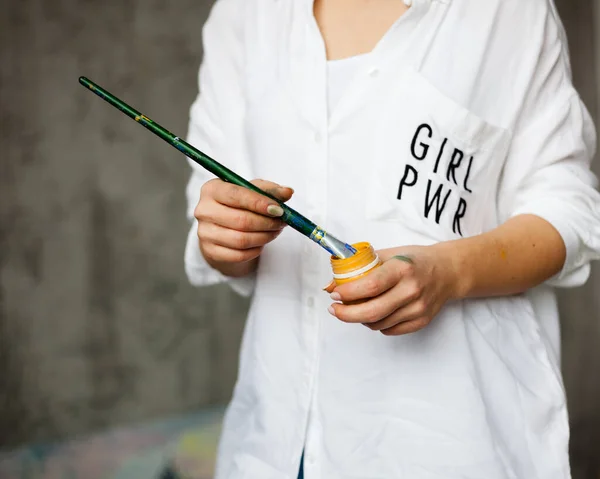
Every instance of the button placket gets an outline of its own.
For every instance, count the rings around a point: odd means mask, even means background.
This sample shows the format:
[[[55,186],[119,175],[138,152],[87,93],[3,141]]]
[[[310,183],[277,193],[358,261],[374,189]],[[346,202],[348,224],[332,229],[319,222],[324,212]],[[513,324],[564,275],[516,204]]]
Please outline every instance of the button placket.
[[[307,435],[305,447],[305,467],[313,473],[310,474],[318,477],[319,461],[319,453],[321,442],[321,432],[318,420],[315,417],[313,412],[311,416],[307,430]]]
[[[307,121],[303,130],[305,162],[303,176],[305,187],[306,209],[302,212],[318,226],[324,226],[327,200],[328,150],[328,122],[326,88],[326,60],[323,54],[317,49],[322,47],[317,41],[319,33],[315,25],[306,31],[307,36],[306,43],[308,51],[303,67],[303,73],[310,70],[313,74],[303,76],[303,103],[301,107],[305,110]],[[302,280],[303,291],[302,298],[302,329],[303,341],[306,346],[301,381],[310,397],[307,406],[309,411],[306,418],[308,425],[312,422],[310,418],[314,411],[313,396],[315,392],[318,367],[320,325],[316,307],[315,286],[319,287],[319,277],[320,265],[325,255],[319,246],[306,239],[303,249]],[[315,468],[316,455],[310,445],[315,442],[310,438],[314,436],[307,427],[305,442],[305,466],[307,477],[318,477]]]

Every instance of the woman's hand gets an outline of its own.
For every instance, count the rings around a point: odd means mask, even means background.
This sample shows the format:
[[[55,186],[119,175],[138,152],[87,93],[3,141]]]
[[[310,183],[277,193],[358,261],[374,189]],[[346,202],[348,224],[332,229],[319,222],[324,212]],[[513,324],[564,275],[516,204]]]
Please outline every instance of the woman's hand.
[[[326,290],[331,293],[333,301],[356,302],[360,304],[333,304],[330,312],[342,321],[363,324],[386,335],[400,335],[414,332],[426,327],[448,301],[460,299],[514,295],[522,293],[542,283],[557,274],[563,267],[566,255],[566,246],[559,232],[547,221],[535,215],[517,215],[498,227],[483,234],[440,243],[430,246],[412,246],[382,250],[378,253],[384,264],[363,278],[337,287],[332,283]]]
[[[401,335],[415,332],[426,327],[434,318],[446,302],[457,298],[459,289],[458,278],[455,267],[445,249],[440,249],[435,246],[414,246],[381,250],[377,252],[383,264],[365,277],[349,283],[335,287],[333,283],[327,289],[335,303],[329,308],[329,312],[337,318],[347,323],[361,323],[373,330],[389,336]]]
[[[227,276],[237,277],[244,276],[256,269],[259,257],[265,245],[277,238],[286,225],[279,218],[283,213],[283,209],[274,201],[263,195],[242,187],[227,183],[218,178],[205,183],[201,190],[200,199],[194,214],[198,222],[198,236],[200,250],[209,264]],[[294,190],[263,180],[255,180],[251,182],[256,186],[285,202],[291,198]]]

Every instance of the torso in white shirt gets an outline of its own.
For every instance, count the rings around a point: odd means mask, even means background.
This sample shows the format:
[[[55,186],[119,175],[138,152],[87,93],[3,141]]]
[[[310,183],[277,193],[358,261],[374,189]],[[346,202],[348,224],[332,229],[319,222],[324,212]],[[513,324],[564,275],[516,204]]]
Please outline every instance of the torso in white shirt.
[[[599,256],[600,232],[589,232],[600,221],[598,200],[587,165],[594,137],[590,119],[570,84],[562,33],[552,5],[547,0],[418,0],[369,55],[328,63],[309,0],[220,0],[205,29],[205,68],[201,77],[201,95],[192,109],[189,141],[247,178],[265,178],[296,189],[290,205],[347,242],[370,241],[377,249],[410,244],[430,244],[483,233],[518,213],[536,214],[553,223],[565,241],[568,253],[564,271],[548,284],[575,285],[587,279],[590,259]],[[568,479],[568,417],[560,373],[558,317],[554,296],[547,285],[517,296],[450,303],[426,329],[408,336],[387,337],[359,325],[344,324],[326,313],[331,299],[320,289],[332,279],[328,256],[290,227],[264,249],[256,276],[229,280],[210,268],[199,254],[195,227],[191,228],[186,251],[186,271],[195,284],[227,281],[244,294],[254,293],[241,347],[239,376],[223,428],[216,478],[221,479],[295,479],[301,451],[305,450],[305,479]],[[196,203],[200,186],[210,176],[196,169],[188,189],[190,212]]]

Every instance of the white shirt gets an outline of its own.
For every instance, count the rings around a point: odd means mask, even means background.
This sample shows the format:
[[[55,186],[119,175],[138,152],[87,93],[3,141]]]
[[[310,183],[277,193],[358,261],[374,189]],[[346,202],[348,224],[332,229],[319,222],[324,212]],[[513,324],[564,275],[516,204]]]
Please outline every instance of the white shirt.
[[[346,90],[353,81],[355,76],[367,67],[370,60],[368,53],[337,60],[329,60],[327,63],[327,91],[328,111],[330,115],[334,111],[337,104],[344,95]]]
[[[305,450],[305,479],[547,479],[570,478],[567,448],[569,434],[564,390],[560,372],[558,317],[552,286],[577,286],[587,281],[590,260],[600,257],[600,201],[589,166],[596,144],[593,124],[572,85],[564,31],[549,0],[417,0],[361,64],[329,116],[327,100],[327,64],[323,43],[314,19],[311,0],[218,0],[204,29],[205,56],[200,73],[200,95],[191,109],[189,141],[246,178],[263,178],[296,188],[290,205],[347,242],[370,241],[376,249],[412,244],[430,244],[488,231],[516,214],[531,213],[546,219],[560,232],[568,250],[564,270],[544,285],[518,296],[462,301],[447,306],[425,330],[407,336],[387,337],[359,325],[348,325],[328,315],[329,296],[320,290],[332,277],[327,253],[289,227],[263,251],[257,275],[230,281],[206,265],[198,248],[195,223],[191,228],[185,255],[186,272],[194,285],[228,282],[241,294],[254,294],[241,346],[239,377],[225,419],[216,475],[217,479],[296,479],[301,451]],[[212,176],[195,167],[188,189],[190,220],[203,182]]]

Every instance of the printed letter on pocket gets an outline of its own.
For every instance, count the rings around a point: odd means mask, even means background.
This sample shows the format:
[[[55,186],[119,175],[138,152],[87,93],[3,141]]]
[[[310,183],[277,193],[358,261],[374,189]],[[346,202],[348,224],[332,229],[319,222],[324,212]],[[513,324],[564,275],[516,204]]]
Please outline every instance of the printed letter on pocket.
[[[463,236],[461,231],[460,220],[465,215],[467,208],[467,202],[462,198],[460,198],[458,206],[454,216],[452,229],[453,228],[453,233],[457,233],[461,236]]]
[[[414,158],[418,160],[423,160],[426,156],[430,147],[428,143],[421,142],[419,144],[421,148],[419,154],[417,153],[416,148],[416,143],[422,130],[428,130],[427,136],[430,140],[433,135],[433,131],[431,127],[427,124],[421,124],[417,129],[413,138],[411,145],[411,152]]]
[[[416,169],[410,165],[406,164],[404,174],[400,182],[397,199],[402,199],[402,192],[404,186],[411,187],[415,185],[417,181],[418,177],[418,173]],[[409,180],[409,176],[412,178]]]
[[[441,216],[445,208],[448,199],[451,193],[450,188],[442,202],[441,197],[443,189],[443,184],[440,184],[432,198],[430,200],[430,194],[432,182],[431,180],[428,180],[425,202],[425,217],[428,218],[429,217],[429,213],[434,203],[436,204],[435,210],[435,221],[439,225]]]

